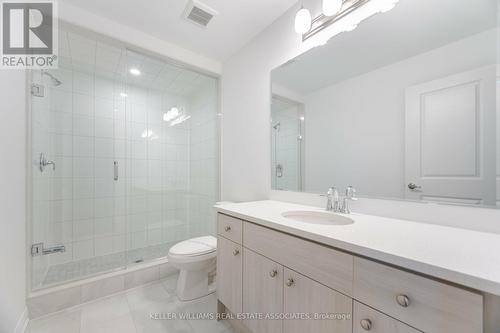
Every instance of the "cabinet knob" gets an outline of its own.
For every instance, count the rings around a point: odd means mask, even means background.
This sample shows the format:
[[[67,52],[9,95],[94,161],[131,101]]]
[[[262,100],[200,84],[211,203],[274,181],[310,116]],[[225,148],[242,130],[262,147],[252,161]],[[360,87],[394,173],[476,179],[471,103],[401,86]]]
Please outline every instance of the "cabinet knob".
[[[408,296],[403,294],[399,294],[401,295],[397,295],[396,298],[397,303],[402,307],[406,308],[407,307],[410,305],[410,300]]]
[[[226,226],[225,229],[226,232],[228,232],[232,229],[231,228],[230,226]]]
[[[273,278],[277,276],[278,272],[276,269],[272,269],[274,270],[271,270],[269,274],[271,278],[272,277]]]
[[[361,327],[365,330],[367,331],[371,330],[372,326],[372,323],[370,319],[362,319],[360,322]]]
[[[293,278],[288,278],[286,282],[284,283],[289,287],[293,286],[295,282],[294,282]]]
[[[237,249],[234,249],[233,251],[233,255],[236,256],[241,252]]]

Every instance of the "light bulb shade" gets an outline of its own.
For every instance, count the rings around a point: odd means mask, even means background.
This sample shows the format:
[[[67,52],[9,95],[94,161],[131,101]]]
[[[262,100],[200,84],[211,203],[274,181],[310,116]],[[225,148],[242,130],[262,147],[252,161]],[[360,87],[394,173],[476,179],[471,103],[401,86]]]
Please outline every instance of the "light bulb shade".
[[[295,29],[296,33],[301,34],[307,33],[311,28],[311,24],[312,20],[311,14],[309,10],[304,8],[302,8],[296,13],[295,20]]]
[[[341,10],[343,2],[343,0],[323,0],[322,3],[322,11],[325,16],[332,16],[336,14]]]

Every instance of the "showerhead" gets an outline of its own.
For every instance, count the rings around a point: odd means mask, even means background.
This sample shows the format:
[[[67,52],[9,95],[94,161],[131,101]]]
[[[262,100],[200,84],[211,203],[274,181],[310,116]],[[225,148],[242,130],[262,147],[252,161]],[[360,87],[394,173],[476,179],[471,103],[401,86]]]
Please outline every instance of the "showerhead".
[[[51,79],[52,83],[56,86],[60,86],[62,83],[61,81],[54,77],[51,77]]]
[[[62,82],[50,73],[44,70],[42,70],[42,75],[46,75],[50,77],[51,81],[54,86],[59,86],[63,83]]]
[[[279,122],[277,123],[272,127],[276,130],[279,131],[280,129],[280,122]]]

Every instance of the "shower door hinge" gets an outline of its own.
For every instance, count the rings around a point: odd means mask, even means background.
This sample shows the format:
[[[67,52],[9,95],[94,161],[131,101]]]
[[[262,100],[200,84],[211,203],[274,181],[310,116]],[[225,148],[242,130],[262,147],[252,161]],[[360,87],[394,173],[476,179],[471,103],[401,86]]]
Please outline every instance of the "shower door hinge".
[[[44,248],[44,243],[37,243],[32,245],[31,250],[31,255],[33,256],[37,256],[50,254],[57,253],[65,252],[65,247],[64,245],[56,246],[48,248]]]

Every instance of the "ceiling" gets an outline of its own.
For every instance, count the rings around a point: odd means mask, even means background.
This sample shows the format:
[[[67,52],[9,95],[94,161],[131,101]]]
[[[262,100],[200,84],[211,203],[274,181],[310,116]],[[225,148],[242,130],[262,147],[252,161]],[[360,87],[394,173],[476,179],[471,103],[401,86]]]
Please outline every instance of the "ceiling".
[[[400,0],[396,7],[387,13],[376,15],[360,23],[355,30],[337,35],[325,45],[311,50],[273,71],[272,82],[304,95],[322,88],[411,57],[495,27],[497,23],[497,0]],[[496,45],[492,45],[493,51]]]
[[[188,69],[169,64],[165,62],[127,49],[122,45],[117,44],[113,45],[94,38],[90,35],[84,35],[69,31],[59,31],[59,67],[94,74],[100,77],[110,79],[128,86],[135,86],[169,93],[182,96],[189,96],[209,84],[215,85],[215,79]],[[140,75],[136,76],[130,73],[131,67],[140,70]]]
[[[211,20],[207,28],[199,27],[183,18],[182,15],[187,4],[188,0],[150,0],[146,1],[128,0],[60,0],[98,15],[109,19],[211,58],[219,61],[223,61],[235,53],[297,2],[296,0],[200,0],[205,4],[216,10],[219,14]]]

